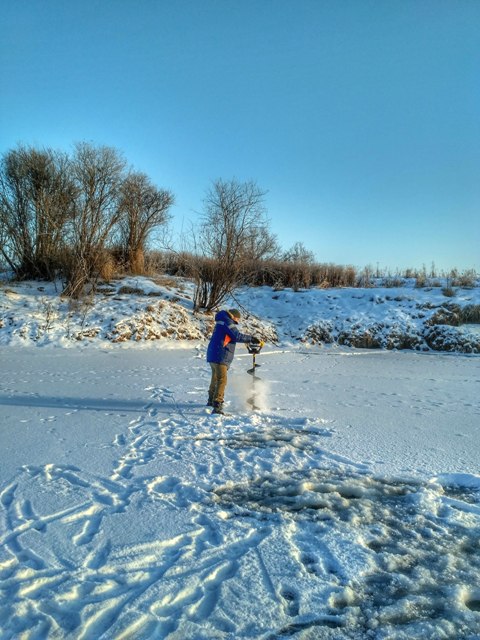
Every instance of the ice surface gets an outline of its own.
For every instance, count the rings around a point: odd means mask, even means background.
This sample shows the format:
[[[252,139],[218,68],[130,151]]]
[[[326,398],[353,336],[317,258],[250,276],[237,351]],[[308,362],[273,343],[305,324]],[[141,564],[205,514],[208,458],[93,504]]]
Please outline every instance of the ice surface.
[[[50,638],[195,640],[257,638],[410,640],[414,638],[479,638],[480,628],[480,549],[479,406],[480,360],[463,356],[299,348],[259,358],[264,410],[253,412],[244,405],[252,384],[249,358],[235,359],[226,393],[231,417],[213,417],[205,407],[209,373],[202,343],[176,349],[47,349],[1,348],[0,395],[0,639],[5,640]]]

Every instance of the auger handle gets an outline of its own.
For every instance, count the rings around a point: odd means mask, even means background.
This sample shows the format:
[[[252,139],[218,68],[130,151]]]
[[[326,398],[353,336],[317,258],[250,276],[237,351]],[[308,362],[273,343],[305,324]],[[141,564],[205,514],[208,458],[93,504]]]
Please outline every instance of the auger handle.
[[[256,354],[260,353],[261,350],[263,345],[260,342],[259,344],[247,343],[246,345],[247,351],[255,356]]]

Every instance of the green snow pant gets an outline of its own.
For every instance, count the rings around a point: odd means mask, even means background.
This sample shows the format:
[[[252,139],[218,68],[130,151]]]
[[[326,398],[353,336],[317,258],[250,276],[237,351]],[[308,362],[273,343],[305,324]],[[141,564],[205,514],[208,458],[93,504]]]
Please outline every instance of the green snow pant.
[[[211,375],[211,380],[209,388],[209,401],[213,402],[216,405],[221,405],[224,401],[224,395],[227,382],[227,374],[228,368],[226,364],[210,363],[212,372]]]

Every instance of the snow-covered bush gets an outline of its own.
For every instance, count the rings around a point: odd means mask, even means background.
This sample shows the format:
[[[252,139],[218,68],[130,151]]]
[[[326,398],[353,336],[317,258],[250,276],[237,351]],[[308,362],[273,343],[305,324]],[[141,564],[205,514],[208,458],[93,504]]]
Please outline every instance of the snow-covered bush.
[[[460,332],[458,328],[446,325],[436,325],[427,329],[424,336],[427,344],[432,350],[441,351],[467,353],[480,353],[480,336],[466,332]]]
[[[319,322],[308,327],[302,339],[305,342],[312,344],[323,344],[321,343],[329,344],[334,342],[333,331],[333,327],[332,323],[326,320],[320,320]]]

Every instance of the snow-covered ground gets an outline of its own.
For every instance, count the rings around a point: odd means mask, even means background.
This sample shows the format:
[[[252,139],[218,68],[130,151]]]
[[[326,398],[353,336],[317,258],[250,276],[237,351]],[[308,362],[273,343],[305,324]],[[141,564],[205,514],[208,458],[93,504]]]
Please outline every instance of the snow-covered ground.
[[[472,288],[454,288],[454,296],[444,296],[445,287],[440,286],[417,288],[414,280],[405,280],[403,286],[393,288],[380,285],[372,288],[316,289],[295,291],[288,289],[276,291],[269,287],[242,288],[228,304],[245,310],[243,328],[262,334],[269,342],[296,343],[300,340],[310,344],[338,344],[355,347],[449,351],[480,354],[480,327],[466,322],[461,310],[474,310],[473,314],[463,313],[478,320],[480,313],[480,281]],[[157,278],[131,277],[103,284],[94,296],[75,302],[60,297],[61,285],[33,282],[0,284],[0,344],[24,346],[29,344],[70,346],[80,341],[102,344],[106,343],[204,339],[211,333],[212,315],[193,314],[193,283],[185,279],[161,276]]]
[[[96,337],[72,340],[76,321],[71,317],[68,337],[56,321],[45,327],[36,345],[15,331],[28,324],[32,335],[44,319],[31,320],[34,303],[17,291],[15,304],[24,309],[22,323],[15,319],[0,351],[0,639],[31,640],[50,638],[137,640],[336,639],[412,640],[417,638],[480,639],[480,403],[480,358],[474,355],[406,351],[358,350],[332,345],[321,347],[298,342],[292,334],[310,326],[320,311],[307,303],[308,293],[243,291],[236,300],[269,322],[246,321],[253,329],[275,332],[280,345],[268,344],[257,358],[259,381],[252,387],[261,410],[253,412],[246,401],[252,396],[251,358],[240,345],[228,379],[228,417],[211,416],[205,407],[209,373],[204,359],[206,344],[202,331],[188,340],[131,340],[117,344],[105,336],[121,319],[117,310],[138,304],[134,323],[125,310],[124,321],[136,328],[144,308],[127,293],[104,298],[111,316],[93,308],[82,329],[99,327]],[[165,329],[208,330],[211,319],[178,314],[169,326],[166,313],[188,308],[188,292],[172,304],[162,292]],[[284,317],[279,319],[276,304],[282,302]]]

